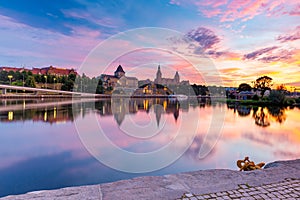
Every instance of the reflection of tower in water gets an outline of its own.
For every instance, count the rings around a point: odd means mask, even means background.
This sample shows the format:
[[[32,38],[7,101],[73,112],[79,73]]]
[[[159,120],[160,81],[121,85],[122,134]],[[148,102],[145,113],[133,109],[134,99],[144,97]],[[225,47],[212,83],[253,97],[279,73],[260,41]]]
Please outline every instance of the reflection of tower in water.
[[[100,115],[106,116],[109,115],[113,115],[114,118],[118,125],[119,127],[125,119],[125,116],[129,114],[133,114],[138,112],[139,110],[142,111],[146,111],[146,113],[153,112],[154,112],[156,119],[157,126],[159,127],[160,123],[163,114],[173,114],[175,120],[176,122],[179,116],[179,111],[180,105],[178,101],[170,101],[167,99],[140,99],[120,98],[112,98],[110,102],[111,103],[106,103],[99,105]]]
[[[165,99],[161,100],[159,99],[157,100],[156,101],[156,105],[154,107],[154,112],[156,116],[157,126],[159,127],[160,122],[162,114],[165,112],[168,114],[174,113],[173,114],[173,115],[176,122],[179,116],[179,111],[180,105],[178,101],[169,101]]]
[[[159,127],[159,125],[161,118],[162,114],[164,111],[163,107],[161,105],[157,104],[155,105],[154,106],[154,112],[156,117],[157,127]]]
[[[119,126],[121,125],[124,120],[126,115],[135,113],[138,111],[138,107],[137,102],[128,98],[112,98],[111,103],[111,108],[114,118]]]
[[[125,107],[126,101],[125,103],[126,99],[122,98],[114,98],[116,99],[112,99],[112,105],[111,103],[112,111],[114,118],[119,126],[120,126],[124,119],[125,119],[126,109],[126,105]]]

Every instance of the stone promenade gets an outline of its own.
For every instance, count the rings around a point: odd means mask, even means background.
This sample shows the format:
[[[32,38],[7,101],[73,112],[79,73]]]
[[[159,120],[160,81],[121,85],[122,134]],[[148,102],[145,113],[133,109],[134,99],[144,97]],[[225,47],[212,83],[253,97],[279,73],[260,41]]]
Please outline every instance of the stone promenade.
[[[207,199],[300,199],[300,159],[288,161],[278,161],[267,165],[265,169],[245,172],[223,169],[197,171],[193,172],[153,177],[141,177],[132,179],[97,185],[86,186],[65,188],[56,190],[42,191],[33,192],[21,195],[2,197],[1,200],[11,200],[18,199],[27,200],[31,199],[40,200],[48,200],[52,199],[59,200],[83,200],[87,199],[94,200],[105,200],[116,199],[133,200],[147,199],[151,200],[162,199],[184,199],[188,200]]]
[[[213,199],[217,200],[236,199],[248,200],[265,199],[282,199],[293,200],[300,199],[300,179],[286,179],[286,180],[279,182],[260,186],[252,187],[248,185],[239,185],[238,189],[231,190],[214,193],[202,194],[198,195],[189,193],[184,194],[180,199],[183,200],[194,200]]]

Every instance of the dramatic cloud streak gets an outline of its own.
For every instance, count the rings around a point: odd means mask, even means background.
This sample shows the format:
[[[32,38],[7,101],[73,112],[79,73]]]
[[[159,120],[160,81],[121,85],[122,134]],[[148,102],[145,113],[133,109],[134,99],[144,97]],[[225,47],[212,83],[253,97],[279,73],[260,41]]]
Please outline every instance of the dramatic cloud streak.
[[[199,27],[196,29],[194,29],[190,31],[186,34],[186,36],[194,40],[199,43],[200,46],[205,50],[212,48],[215,44],[219,43],[220,41],[219,37],[215,35],[215,33],[209,29],[203,27]]]
[[[255,51],[244,55],[244,59],[248,59],[253,60],[259,58],[260,56],[264,54],[265,55],[267,53],[269,53],[278,48],[277,46],[272,46],[274,47],[269,47],[261,49]]]
[[[211,50],[206,53],[213,58],[217,59],[228,60],[239,60],[241,59],[241,55],[238,53],[227,51],[217,51]]]
[[[274,47],[269,47],[260,49],[255,51],[248,54],[245,54],[244,57],[245,60],[255,60],[260,61],[266,63],[275,62],[279,62],[291,64],[297,62],[298,56],[300,50],[298,49],[284,49],[283,47],[273,46]]]
[[[285,42],[299,40],[300,38],[300,26],[297,26],[295,30],[291,33],[283,35],[281,35],[276,39],[281,42]]]

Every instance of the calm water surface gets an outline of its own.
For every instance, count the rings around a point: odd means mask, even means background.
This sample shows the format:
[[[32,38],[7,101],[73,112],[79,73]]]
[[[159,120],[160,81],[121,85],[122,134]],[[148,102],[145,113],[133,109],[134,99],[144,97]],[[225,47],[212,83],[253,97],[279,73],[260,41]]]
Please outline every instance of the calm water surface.
[[[203,100],[198,100],[178,102],[164,99],[130,99],[124,100],[104,100],[74,103],[70,100],[53,101],[49,100],[0,100],[0,196],[24,193],[30,191],[109,182],[141,176],[160,175],[204,169],[221,168],[236,169],[236,160],[248,156],[256,162],[270,162],[276,160],[295,159],[300,157],[300,108],[285,108],[230,105],[219,103],[210,104]],[[126,173],[109,168],[100,162],[87,151],[76,130],[75,121],[85,121],[90,132],[100,131],[89,126],[88,120],[96,117],[106,135],[115,145],[127,151],[139,153],[154,151],[164,146],[176,136],[176,130],[183,126],[186,136],[180,138],[180,142],[176,143],[178,148],[187,144],[187,138],[191,137],[191,132],[196,131],[196,135],[190,147],[180,158],[170,165],[162,169],[148,173]],[[219,111],[225,113],[222,133],[218,136],[215,144],[209,154],[203,158],[199,159],[199,150],[212,123],[214,113]],[[124,133],[124,129],[130,132],[131,128],[130,123],[140,127],[149,127],[155,135],[146,139],[139,139]],[[190,130],[189,125],[198,119],[198,129]],[[129,164],[122,160],[118,160],[111,154],[111,158],[124,165]],[[172,156],[172,151],[165,157]],[[139,133],[141,137],[144,133]]]

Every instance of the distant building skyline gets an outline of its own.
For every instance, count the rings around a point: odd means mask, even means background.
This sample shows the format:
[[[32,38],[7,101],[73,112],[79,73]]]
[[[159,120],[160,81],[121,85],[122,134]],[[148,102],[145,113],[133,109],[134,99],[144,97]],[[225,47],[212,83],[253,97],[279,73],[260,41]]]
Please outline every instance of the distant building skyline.
[[[34,67],[30,69],[29,68],[21,67],[23,68],[11,67],[2,66],[1,68],[0,66],[0,73],[1,71],[5,71],[10,72],[8,71],[18,72],[22,73],[23,71],[30,72],[34,75],[46,75],[63,76],[67,76],[71,74],[73,74],[78,75],[78,74],[74,69],[60,68],[51,66],[47,67],[39,68]]]

